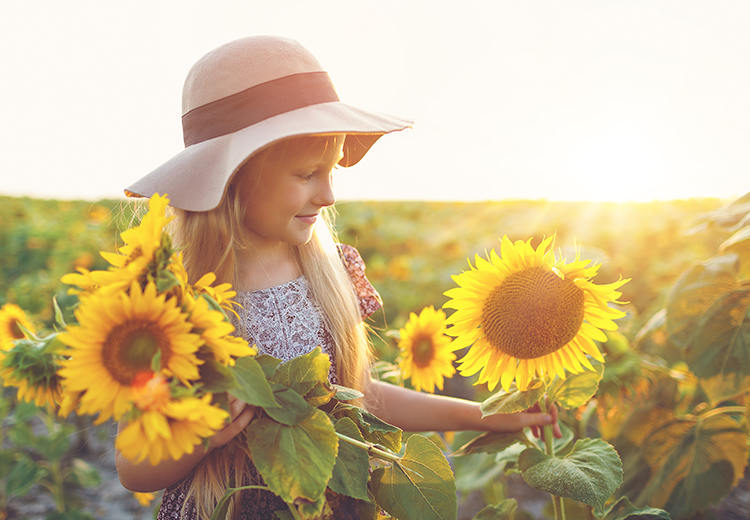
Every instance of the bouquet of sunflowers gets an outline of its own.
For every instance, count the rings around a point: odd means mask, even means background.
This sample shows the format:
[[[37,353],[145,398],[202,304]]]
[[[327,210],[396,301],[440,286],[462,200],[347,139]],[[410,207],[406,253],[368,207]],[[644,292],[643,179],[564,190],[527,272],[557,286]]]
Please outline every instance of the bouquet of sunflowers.
[[[189,283],[180,253],[173,248],[165,227],[171,218],[166,215],[167,196],[154,195],[149,202],[149,210],[138,225],[121,233],[123,244],[116,253],[101,252],[110,265],[109,269],[92,271],[82,268],[61,278],[79,298],[75,312],[76,324],[66,324],[55,302],[58,330],[44,337],[37,337],[22,313],[13,321],[20,334],[0,352],[0,371],[5,385],[18,386],[20,398],[57,409],[62,417],[73,411],[96,416],[96,424],[111,419],[128,423],[116,439],[116,447],[126,457],[136,462],[147,458],[153,465],[169,457],[177,459],[223,427],[228,414],[214,392],[224,389],[216,375],[221,374],[239,358],[256,355],[256,351],[242,339],[231,335],[234,330],[226,312],[233,312],[231,299],[235,294],[229,284],[212,285],[216,276],[209,272],[194,283]]]

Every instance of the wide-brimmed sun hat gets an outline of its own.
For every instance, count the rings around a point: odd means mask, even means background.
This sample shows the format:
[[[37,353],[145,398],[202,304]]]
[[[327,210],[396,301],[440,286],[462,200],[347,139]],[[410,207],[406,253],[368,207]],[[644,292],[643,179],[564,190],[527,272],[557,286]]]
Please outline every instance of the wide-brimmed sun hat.
[[[275,142],[293,136],[316,134],[346,134],[342,158],[338,164],[346,167],[356,164],[381,135],[411,127],[413,122],[397,117],[366,111],[341,102],[328,75],[314,56],[299,43],[290,39],[271,36],[253,36],[229,42],[206,54],[189,71],[183,88],[182,120],[185,149],[124,190],[127,196],[149,197],[155,193],[168,194],[171,205],[185,210],[206,211],[215,208],[220,202],[232,177],[252,154]]]

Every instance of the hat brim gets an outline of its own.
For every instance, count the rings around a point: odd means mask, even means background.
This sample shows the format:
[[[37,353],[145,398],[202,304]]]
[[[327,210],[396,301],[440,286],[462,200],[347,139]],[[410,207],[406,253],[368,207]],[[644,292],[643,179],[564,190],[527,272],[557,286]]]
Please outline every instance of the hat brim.
[[[412,126],[413,122],[401,118],[370,112],[339,102],[329,102],[304,107],[269,118],[233,133],[220,136],[189,146],[166,162],[127,188],[124,192],[129,196],[149,197],[155,193],[168,194],[171,206],[190,211],[208,211],[218,206],[233,176],[247,159],[262,148],[282,139],[299,135],[322,134],[347,134],[344,144],[343,157],[339,164],[346,167],[356,164],[365,154],[378,138],[387,133],[402,130]]]

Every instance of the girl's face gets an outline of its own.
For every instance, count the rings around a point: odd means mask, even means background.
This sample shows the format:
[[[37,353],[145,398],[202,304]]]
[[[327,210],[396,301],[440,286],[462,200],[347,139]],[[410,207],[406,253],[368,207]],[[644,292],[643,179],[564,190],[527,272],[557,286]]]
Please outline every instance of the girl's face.
[[[332,136],[305,136],[288,139],[259,152],[244,165],[238,173],[237,189],[245,213],[244,224],[254,245],[273,245],[282,242],[292,245],[302,245],[311,239],[314,225],[322,208],[332,205],[335,201],[332,189],[332,169],[341,157],[344,135]]]

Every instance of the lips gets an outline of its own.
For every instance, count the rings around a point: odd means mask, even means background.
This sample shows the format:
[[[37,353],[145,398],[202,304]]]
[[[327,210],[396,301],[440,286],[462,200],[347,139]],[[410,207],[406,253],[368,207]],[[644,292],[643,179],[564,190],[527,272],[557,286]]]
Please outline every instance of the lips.
[[[312,214],[308,215],[296,215],[295,218],[296,218],[303,222],[307,224],[314,224],[316,220],[317,216],[317,214]]]

